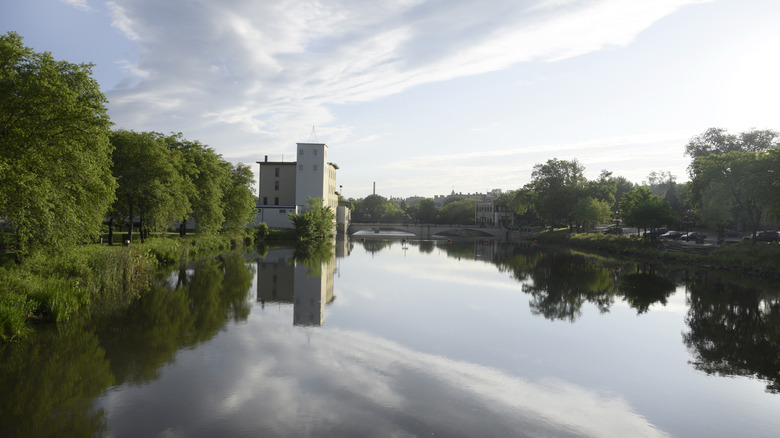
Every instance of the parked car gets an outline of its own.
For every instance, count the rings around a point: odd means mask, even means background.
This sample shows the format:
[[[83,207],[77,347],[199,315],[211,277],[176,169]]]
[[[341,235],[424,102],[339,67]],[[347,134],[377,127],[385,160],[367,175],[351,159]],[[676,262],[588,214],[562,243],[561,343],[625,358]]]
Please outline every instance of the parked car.
[[[689,241],[694,241],[698,243],[703,243],[704,239],[706,239],[707,235],[703,233],[699,232],[690,232],[681,237],[682,240]]]
[[[686,233],[684,233],[680,231],[669,231],[659,236],[660,239],[673,240],[678,240]]]
[[[760,242],[778,242],[779,240],[778,232],[774,231],[760,231],[755,234],[754,240]]]
[[[724,233],[724,237],[729,238],[740,238],[743,236],[738,231],[727,229]]]
[[[604,234],[610,234],[621,235],[624,233],[623,232],[622,228],[618,227],[610,227],[604,230]]]
[[[643,233],[643,237],[648,238],[654,239],[659,237],[664,234],[668,231],[666,228],[655,228],[657,229],[651,231],[647,231]]]

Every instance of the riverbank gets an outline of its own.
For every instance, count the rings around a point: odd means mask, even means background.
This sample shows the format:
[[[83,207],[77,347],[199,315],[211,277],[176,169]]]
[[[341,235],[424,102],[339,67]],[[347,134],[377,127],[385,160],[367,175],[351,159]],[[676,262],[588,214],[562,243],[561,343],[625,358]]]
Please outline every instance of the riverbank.
[[[15,263],[9,258],[0,265],[0,342],[12,342],[25,338],[32,322],[56,322],[67,321],[90,309],[93,304],[128,300],[141,294],[147,289],[154,273],[164,266],[170,266],[195,256],[216,252],[221,252],[254,242],[253,238],[244,233],[207,235],[193,234],[183,237],[165,235],[147,239],[143,244],[138,241],[129,246],[98,244],[77,246],[60,253],[42,251],[29,255],[20,263]]]
[[[666,250],[662,242],[658,240],[652,241],[634,236],[624,236],[606,235],[599,233],[571,233],[567,231],[542,232],[536,238],[539,243],[555,245],[561,245],[604,252],[612,255],[616,254],[660,262],[690,265],[703,268],[716,269],[770,278],[780,279],[780,267],[777,262],[780,258],[780,245],[745,241],[714,248],[706,253],[691,253]]]

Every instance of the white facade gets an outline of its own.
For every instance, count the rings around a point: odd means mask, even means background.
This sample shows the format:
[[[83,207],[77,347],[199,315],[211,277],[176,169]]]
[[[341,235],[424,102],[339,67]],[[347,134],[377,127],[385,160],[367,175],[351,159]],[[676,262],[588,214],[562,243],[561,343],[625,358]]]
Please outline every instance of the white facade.
[[[260,162],[259,189],[257,206],[258,210],[257,223],[265,222],[270,228],[292,228],[288,213],[299,214],[308,209],[308,199],[322,198],[323,206],[328,206],[335,214],[338,209],[338,196],[336,192],[336,173],[338,165],[328,162],[328,146],[322,143],[296,143],[296,162],[270,162],[266,161]]]

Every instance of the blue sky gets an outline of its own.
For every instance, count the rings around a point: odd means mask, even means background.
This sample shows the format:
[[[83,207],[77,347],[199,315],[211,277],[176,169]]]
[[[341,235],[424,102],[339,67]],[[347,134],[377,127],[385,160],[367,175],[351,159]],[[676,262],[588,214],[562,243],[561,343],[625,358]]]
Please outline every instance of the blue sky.
[[[605,169],[639,183],[652,171],[670,171],[680,181],[687,181],[684,147],[690,138],[713,126],[736,133],[752,128],[780,130],[780,2],[773,0],[461,0],[331,1],[325,2],[229,0],[6,0],[0,3],[0,32],[16,31],[36,51],[50,51],[58,59],[96,64],[93,71],[109,101],[109,113],[116,127],[141,131],[182,132],[186,138],[206,143],[228,160],[252,165],[263,158],[293,160],[295,142],[315,140],[329,144],[329,159],[339,164],[338,183],[347,197],[361,198],[371,193],[375,181],[378,194],[389,197],[516,189],[529,182],[533,166],[552,158],[580,160],[591,179]]]

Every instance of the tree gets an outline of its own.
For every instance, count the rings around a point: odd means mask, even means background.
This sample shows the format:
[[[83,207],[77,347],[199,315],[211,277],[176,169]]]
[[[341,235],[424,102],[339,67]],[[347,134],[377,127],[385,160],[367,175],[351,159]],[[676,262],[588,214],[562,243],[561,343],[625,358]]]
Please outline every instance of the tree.
[[[575,205],[572,213],[572,217],[575,222],[583,226],[583,227],[586,232],[590,224],[602,223],[608,221],[611,216],[611,206],[607,201],[595,199],[591,197],[580,198]]]
[[[139,228],[143,242],[145,230],[160,230],[168,227],[185,216],[190,210],[185,181],[180,172],[182,158],[179,151],[168,149],[162,135],[152,132],[139,132],[120,130],[112,134],[111,141],[114,146],[114,174],[119,184],[114,210],[120,217],[128,220],[130,225],[129,237],[131,242],[136,214],[140,220]]]
[[[672,185],[675,184],[676,177],[668,171],[651,171],[646,180],[642,184],[650,190],[654,195],[663,197]]]
[[[620,203],[624,195],[629,192],[633,190],[636,186],[635,184],[624,177],[618,176],[613,179],[616,185],[615,200],[614,204],[612,206],[613,211],[618,211],[620,208]]]
[[[298,243],[305,245],[315,244],[324,240],[329,240],[333,235],[335,215],[329,206],[323,206],[321,198],[310,198],[307,200],[308,206],[306,211],[300,214],[296,214],[288,213],[293,224]]]
[[[420,222],[425,223],[432,223],[436,220],[437,210],[435,207],[435,201],[431,198],[426,198],[419,201],[417,209],[417,218]]]
[[[587,181],[585,185],[585,194],[593,199],[607,202],[610,208],[615,202],[615,198],[618,183],[616,179],[612,177],[612,172],[603,169],[598,179],[593,181]]]
[[[476,211],[475,209],[476,203],[476,199],[461,199],[447,204],[439,210],[443,222],[450,224],[474,224]]]
[[[627,225],[642,228],[650,228],[652,229],[678,222],[678,219],[666,201],[657,196],[652,194],[646,187],[637,187],[623,197],[621,204],[622,217]]]
[[[729,211],[733,211],[733,219],[744,223],[754,232],[761,224],[766,212],[773,211],[772,198],[778,189],[772,178],[777,178],[777,167],[773,167],[773,156],[778,153],[732,151],[724,154],[704,156],[696,159],[698,172],[696,183],[701,187],[700,207],[709,213],[709,218],[718,218],[719,223],[729,222],[724,217]]]
[[[252,171],[248,166],[241,164],[233,165],[226,163],[228,177],[224,182],[222,204],[224,208],[224,227],[228,229],[240,229],[254,222],[254,219],[257,213],[253,189],[254,177]]]
[[[532,175],[533,181],[527,186],[535,192],[535,205],[537,214],[546,224],[552,227],[558,224],[571,224],[571,215],[575,204],[583,188],[585,181],[583,174],[584,168],[576,159],[571,161],[552,159],[543,164],[535,165]]]
[[[22,38],[13,32],[0,36],[0,216],[5,217],[16,233],[16,252],[20,257],[35,248],[44,246],[57,248],[97,238],[109,207],[114,198],[116,183],[111,173],[110,123],[105,106],[106,100],[92,74],[92,64],[76,64],[55,60],[49,52],[37,53],[22,44]]]
[[[685,154],[691,157],[692,161],[688,168],[691,179],[691,196],[694,204],[701,207],[702,198],[708,182],[699,178],[703,170],[701,167],[707,157],[720,156],[733,152],[752,153],[764,152],[780,148],[780,133],[772,130],[750,130],[737,135],[729,134],[725,129],[717,128],[710,128],[698,136],[692,138],[686,146]]]
[[[225,221],[223,200],[224,194],[223,189],[227,186],[229,177],[228,170],[220,156],[211,149],[197,141],[191,141],[184,139],[181,133],[176,133],[165,138],[168,149],[180,152],[182,160],[178,170],[184,180],[183,187],[183,192],[188,197],[190,208],[180,220],[180,233],[182,237],[186,232],[186,224],[191,214],[194,219],[197,230],[203,233],[210,233],[219,230]]]

